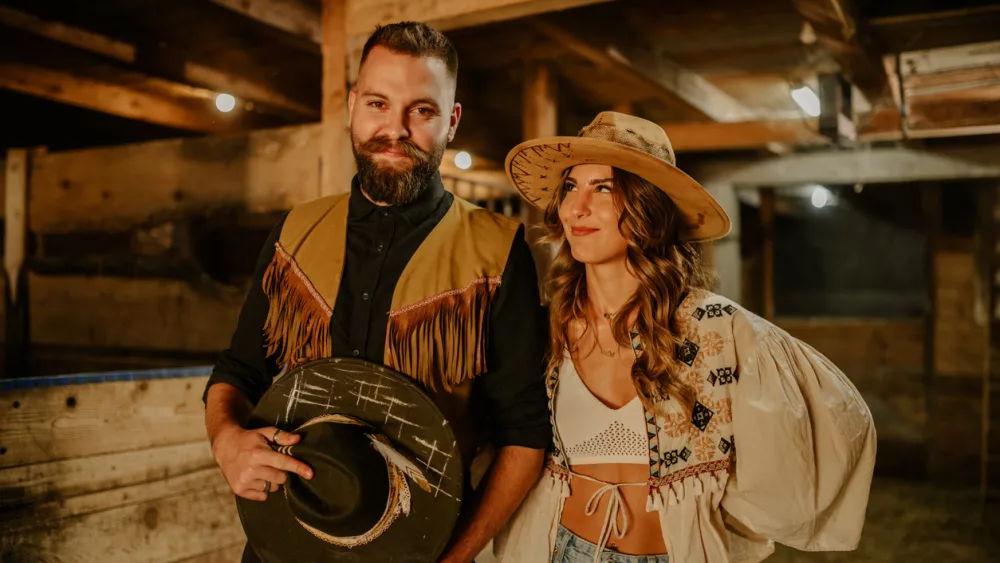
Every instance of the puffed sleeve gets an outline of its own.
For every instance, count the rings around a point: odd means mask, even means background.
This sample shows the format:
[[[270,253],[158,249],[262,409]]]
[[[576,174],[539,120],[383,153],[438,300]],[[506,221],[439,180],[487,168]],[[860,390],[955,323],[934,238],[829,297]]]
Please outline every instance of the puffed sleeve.
[[[865,517],[876,454],[876,434],[869,409],[855,387],[834,364],[814,349],[758,317],[741,311],[733,321],[740,377],[732,389],[732,420],[736,449],[736,461],[721,502],[727,524],[736,534],[755,539],[770,540],[805,551],[845,551],[857,548]]]

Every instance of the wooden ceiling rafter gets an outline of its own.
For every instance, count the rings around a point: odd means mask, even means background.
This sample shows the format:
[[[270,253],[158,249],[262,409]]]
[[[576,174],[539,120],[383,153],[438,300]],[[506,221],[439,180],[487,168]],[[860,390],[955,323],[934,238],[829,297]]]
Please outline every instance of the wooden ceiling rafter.
[[[149,81],[165,94],[180,97],[213,97],[220,92],[228,93],[244,101],[251,101],[265,111],[270,109],[297,119],[319,117],[318,109],[288,97],[266,86],[209,66],[190,61],[181,60],[177,79],[173,80],[153,74]],[[0,5],[0,25],[28,33],[127,65],[141,67],[138,63],[142,55],[140,48],[130,43],[59,22],[47,21],[30,14]]]
[[[838,62],[843,73],[847,76],[851,83],[861,91],[872,107],[881,107],[893,104],[889,80],[880,54],[873,45],[865,23],[857,16],[858,11],[852,0],[794,0],[795,7],[812,28],[819,44]]]
[[[563,27],[540,18],[534,18],[529,21],[531,27],[567,48],[583,59],[620,81],[636,94],[643,93],[660,101],[685,119],[695,121],[731,121],[752,118],[753,113],[699,75],[673,62],[663,58],[643,57],[632,60],[617,47],[600,48]],[[615,104],[622,100],[608,100]]]

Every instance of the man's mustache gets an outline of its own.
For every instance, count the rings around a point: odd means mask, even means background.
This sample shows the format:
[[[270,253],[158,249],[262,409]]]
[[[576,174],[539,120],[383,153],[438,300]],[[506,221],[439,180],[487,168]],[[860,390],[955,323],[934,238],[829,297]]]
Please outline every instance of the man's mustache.
[[[360,148],[364,153],[372,154],[387,151],[399,152],[419,162],[425,162],[430,158],[430,154],[423,151],[408,141],[404,140],[395,141],[383,136],[378,136],[370,139],[361,144]]]

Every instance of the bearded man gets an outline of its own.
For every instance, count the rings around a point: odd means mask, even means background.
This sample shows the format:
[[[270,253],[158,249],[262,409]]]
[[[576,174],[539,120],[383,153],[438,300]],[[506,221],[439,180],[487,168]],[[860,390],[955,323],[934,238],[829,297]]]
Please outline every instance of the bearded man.
[[[214,456],[236,496],[261,501],[283,484],[289,471],[309,480],[313,469],[270,446],[295,444],[300,437],[275,427],[247,429],[247,418],[276,375],[309,361],[333,357],[357,357],[385,365],[412,378],[430,395],[453,427],[465,467],[491,445],[495,455],[475,494],[464,495],[463,516],[441,561],[471,562],[518,506],[539,475],[551,434],[542,375],[544,336],[535,267],[520,224],[477,207],[445,191],[438,170],[447,143],[453,139],[463,110],[455,101],[458,60],[454,47],[442,34],[425,24],[406,22],[378,28],[365,45],[357,85],[349,94],[350,128],[357,167],[349,192],[295,206],[274,229],[260,256],[230,347],[222,353],[205,389],[206,423]],[[243,561],[256,561],[252,549],[246,549]]]

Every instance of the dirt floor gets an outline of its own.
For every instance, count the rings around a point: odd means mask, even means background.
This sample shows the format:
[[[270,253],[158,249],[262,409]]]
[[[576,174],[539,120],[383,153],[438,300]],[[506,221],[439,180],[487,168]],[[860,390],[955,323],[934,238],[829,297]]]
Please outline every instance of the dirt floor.
[[[984,507],[980,502],[978,492],[965,489],[950,490],[919,483],[877,479],[873,484],[865,526],[860,545],[856,551],[841,553],[805,553],[779,545],[775,554],[767,559],[768,563],[1000,563],[1000,501]],[[476,563],[493,563],[493,557],[484,555],[477,558]]]
[[[859,547],[856,551],[844,553],[805,553],[780,546],[767,563],[897,563],[985,563],[1000,562],[1000,502],[985,506],[980,503],[977,491],[943,489],[920,483],[902,482],[878,479],[873,484],[865,526]]]

